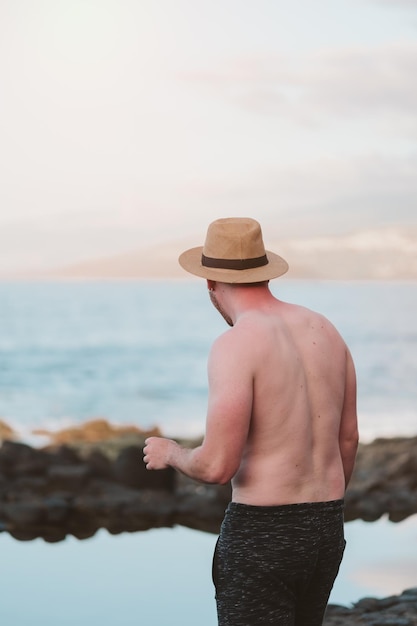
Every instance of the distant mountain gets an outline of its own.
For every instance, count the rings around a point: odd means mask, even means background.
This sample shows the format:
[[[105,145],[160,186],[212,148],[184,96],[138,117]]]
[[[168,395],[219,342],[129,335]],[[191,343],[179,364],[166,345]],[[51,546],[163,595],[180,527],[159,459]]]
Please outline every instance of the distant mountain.
[[[408,230],[397,228],[363,231],[343,236],[319,237],[284,241],[278,242],[277,248],[289,263],[291,276],[308,278],[344,279],[417,279],[417,228]]]
[[[147,278],[163,278],[180,277],[185,275],[177,260],[179,255],[188,245],[183,246],[177,242],[170,242],[169,244],[146,247],[126,253],[108,257],[89,260],[51,271],[44,274],[45,278],[96,279],[124,279]]]
[[[408,230],[397,228],[363,231],[347,235],[290,239],[284,239],[271,243],[265,239],[266,247],[284,256],[290,265],[288,278],[337,279],[417,279],[417,228]],[[116,256],[89,260],[51,271],[35,274],[25,273],[26,277],[37,279],[124,279],[147,278],[173,278],[190,276],[179,266],[177,259],[180,253],[187,248],[197,244],[193,241],[175,241],[167,244],[144,248]]]

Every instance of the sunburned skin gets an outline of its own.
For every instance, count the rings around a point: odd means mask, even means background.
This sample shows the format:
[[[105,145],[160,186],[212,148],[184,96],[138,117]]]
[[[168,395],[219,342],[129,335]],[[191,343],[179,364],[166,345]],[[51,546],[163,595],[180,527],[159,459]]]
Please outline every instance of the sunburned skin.
[[[272,505],[335,500],[343,497],[352,472],[358,441],[356,406],[356,381],[352,358],[341,336],[326,318],[303,307],[280,301],[271,294],[267,283],[249,286],[240,286],[208,281],[212,301],[231,327],[214,342],[209,356],[208,369],[209,390],[206,431],[202,445],[192,450],[184,449],[173,441],[160,438],[149,438],[146,443],[144,460],[148,470],[171,466],[188,475],[204,482],[225,483],[232,480],[232,501],[255,505]]]

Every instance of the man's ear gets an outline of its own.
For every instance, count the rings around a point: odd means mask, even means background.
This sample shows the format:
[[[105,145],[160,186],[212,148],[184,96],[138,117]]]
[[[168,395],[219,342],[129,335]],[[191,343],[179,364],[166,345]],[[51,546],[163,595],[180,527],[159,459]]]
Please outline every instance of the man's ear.
[[[216,282],[212,280],[207,279],[207,287],[209,291],[214,291],[215,289]]]

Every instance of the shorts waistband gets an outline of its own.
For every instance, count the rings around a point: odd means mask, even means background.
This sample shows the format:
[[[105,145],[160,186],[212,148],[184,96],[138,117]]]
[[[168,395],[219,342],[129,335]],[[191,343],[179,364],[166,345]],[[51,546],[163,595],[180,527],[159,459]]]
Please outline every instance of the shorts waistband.
[[[335,512],[343,511],[344,507],[344,499],[319,502],[306,502],[276,505],[253,505],[234,502],[229,503],[226,510],[226,514],[231,513],[240,516],[250,515],[251,517],[274,516],[297,514],[321,513],[334,511]]]

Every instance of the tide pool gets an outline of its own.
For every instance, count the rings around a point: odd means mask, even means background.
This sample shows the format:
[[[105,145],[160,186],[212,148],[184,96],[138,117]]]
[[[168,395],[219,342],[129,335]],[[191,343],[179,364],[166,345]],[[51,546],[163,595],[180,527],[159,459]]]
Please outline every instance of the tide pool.
[[[70,537],[58,544],[48,544],[41,540],[20,543],[4,533],[0,537],[2,560],[0,571],[0,586],[2,593],[0,608],[0,623],[10,626],[67,626],[95,624],[102,626],[135,626],[145,623],[149,626],[165,626],[176,622],[184,626],[216,626],[216,613],[211,574],[211,561],[217,536],[180,527],[112,536],[101,530],[91,539],[80,541]],[[385,518],[373,523],[349,522],[345,528],[347,543],[345,555],[330,601],[347,606],[365,596],[384,597],[417,585],[417,515],[394,525]]]

